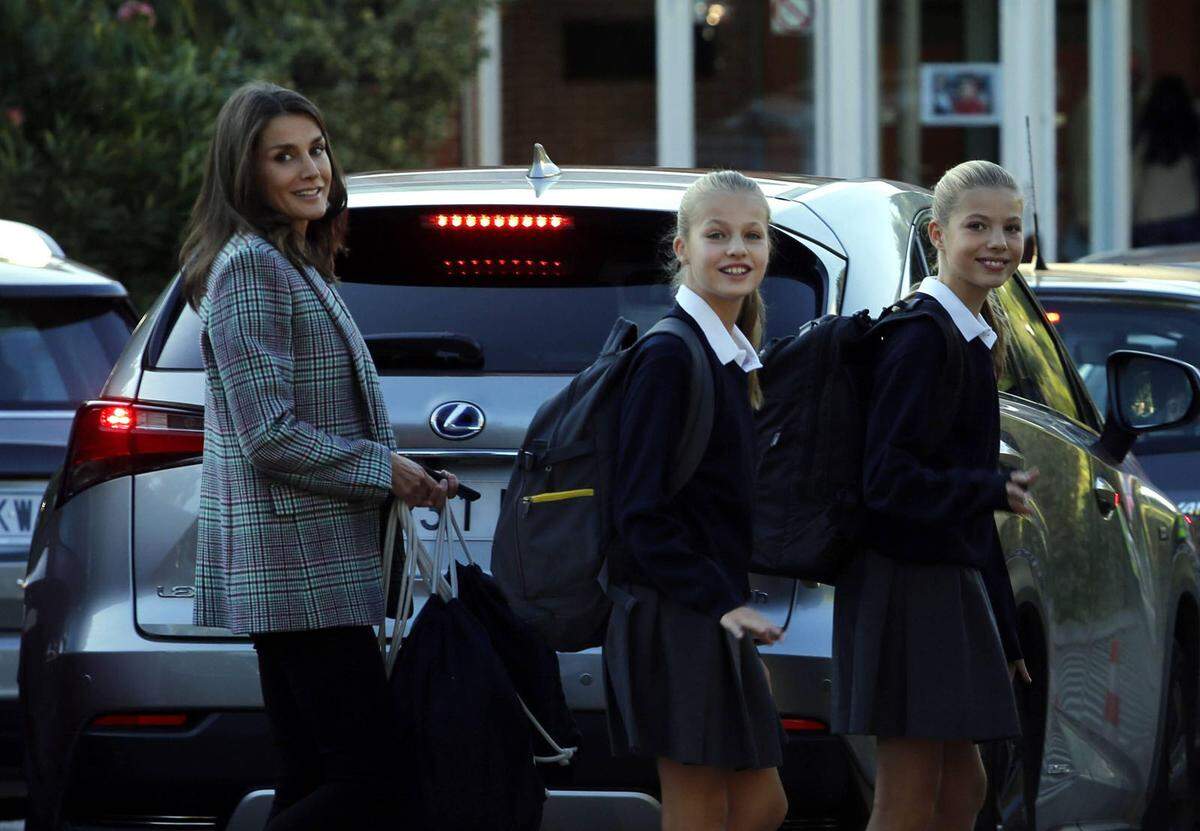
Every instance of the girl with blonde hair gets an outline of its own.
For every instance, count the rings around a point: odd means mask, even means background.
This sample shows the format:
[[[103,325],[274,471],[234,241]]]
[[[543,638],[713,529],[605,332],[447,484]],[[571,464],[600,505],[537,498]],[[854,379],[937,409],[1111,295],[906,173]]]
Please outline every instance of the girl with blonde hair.
[[[992,511],[1030,514],[1028,490],[1037,479],[1037,470],[1001,472],[998,461],[1000,431],[997,375],[1004,359],[1004,329],[991,295],[1015,273],[1023,253],[1022,198],[1014,178],[999,165],[972,160],[947,171],[935,188],[929,236],[938,253],[938,274],[921,283],[918,301],[934,313],[899,322],[889,329],[874,365],[864,456],[867,548],[841,572],[835,597],[833,732],[877,736],[877,771],[870,831],[970,831],[986,795],[986,775],[975,743],[1018,735],[1019,723],[1011,683],[1014,672],[1028,682],[1017,634],[1015,605]],[[964,378],[955,396],[941,383],[949,349],[961,350]],[[930,436],[930,427],[947,408],[954,412],[945,435]]]
[[[768,202],[755,182],[733,171],[718,171],[699,178],[682,197],[674,238],[676,305],[668,314],[690,325],[703,345],[714,380],[715,412],[711,437],[695,473],[673,496],[670,490],[676,445],[685,421],[692,358],[686,343],[672,334],[654,334],[644,341],[629,370],[622,398],[614,508],[626,562],[610,562],[610,582],[617,593],[603,651],[610,732],[615,754],[654,757],[662,787],[662,827],[670,831],[768,831],[780,826],[788,808],[777,770],[781,760],[781,725],[755,642],[774,643],[783,632],[750,606],[747,567],[753,539],[751,522],[754,467],[753,403],[761,397],[754,375],[764,316],[759,290],[770,252]]]

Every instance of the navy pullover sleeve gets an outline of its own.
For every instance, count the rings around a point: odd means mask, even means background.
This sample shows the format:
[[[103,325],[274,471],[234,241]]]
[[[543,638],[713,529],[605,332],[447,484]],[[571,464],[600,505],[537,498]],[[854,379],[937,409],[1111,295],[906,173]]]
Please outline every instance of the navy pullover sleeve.
[[[923,460],[927,429],[932,425],[941,390],[940,374],[946,361],[946,343],[935,322],[917,318],[894,327],[883,346],[874,373],[870,409],[865,437],[863,482],[865,501],[871,510],[907,521],[932,525],[960,521],[964,515],[1007,508],[1006,477],[997,470],[970,468],[931,468]]]
[[[693,609],[717,619],[743,603],[742,596],[717,563],[697,551],[693,541],[697,530],[689,527],[677,505],[669,495],[673,459],[685,419],[691,358],[685,343],[671,335],[655,335],[644,342],[630,369],[622,402],[615,487],[617,495],[616,518],[619,535],[640,571],[662,593]]]

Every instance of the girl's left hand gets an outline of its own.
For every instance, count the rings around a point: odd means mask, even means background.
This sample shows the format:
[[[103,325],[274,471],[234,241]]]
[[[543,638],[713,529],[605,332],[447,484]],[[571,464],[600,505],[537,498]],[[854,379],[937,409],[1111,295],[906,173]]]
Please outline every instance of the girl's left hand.
[[[720,625],[739,640],[748,634],[755,640],[768,645],[773,644],[782,638],[783,634],[782,629],[770,621],[754,609],[748,606],[740,606],[726,613],[720,620]]]
[[[1032,679],[1027,669],[1024,659],[1022,659],[1009,663],[1010,682],[1015,676],[1020,678],[1026,684],[1032,684]]]

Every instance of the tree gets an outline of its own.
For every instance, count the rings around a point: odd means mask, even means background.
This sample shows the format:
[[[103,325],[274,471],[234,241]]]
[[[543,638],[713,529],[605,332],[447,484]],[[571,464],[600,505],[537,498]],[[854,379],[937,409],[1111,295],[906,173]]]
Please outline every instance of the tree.
[[[198,188],[214,116],[227,95],[244,81],[262,78],[301,90],[322,108],[330,127],[332,143],[347,170],[424,166],[450,128],[463,83],[480,57],[476,20],[491,0],[325,0],[223,0],[200,3],[182,0],[157,7],[147,2],[104,3],[93,0],[0,0],[0,217],[29,222],[50,232],[71,256],[123,280],[143,309],[174,273],[180,236]]]

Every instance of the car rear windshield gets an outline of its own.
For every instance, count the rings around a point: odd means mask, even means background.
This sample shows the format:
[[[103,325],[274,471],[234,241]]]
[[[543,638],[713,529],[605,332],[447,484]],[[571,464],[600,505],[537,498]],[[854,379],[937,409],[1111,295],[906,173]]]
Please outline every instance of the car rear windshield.
[[[1178,359],[1200,367],[1200,303],[1129,299],[1116,296],[1085,299],[1043,297],[1042,302],[1059,333],[1098,409],[1104,413],[1107,399],[1106,359],[1111,352],[1122,349],[1136,350]],[[1139,438],[1135,451],[1140,455],[1200,449],[1200,426],[1194,423],[1174,429],[1150,433]]]
[[[0,409],[73,409],[85,400],[97,396],[130,335],[132,324],[123,300],[61,297],[43,298],[0,298]]]
[[[617,317],[628,318],[644,330],[654,323],[673,303],[664,254],[674,216],[662,211],[583,208],[512,211],[511,207],[466,206],[457,208],[364,208],[353,211],[347,253],[337,264],[341,292],[368,344],[381,374],[574,373],[593,361]],[[818,261],[804,245],[777,231],[763,292],[768,308],[767,337],[793,332],[822,308],[824,283]],[[192,369],[201,367],[197,318],[186,309],[166,340],[156,366],[165,369]]]

